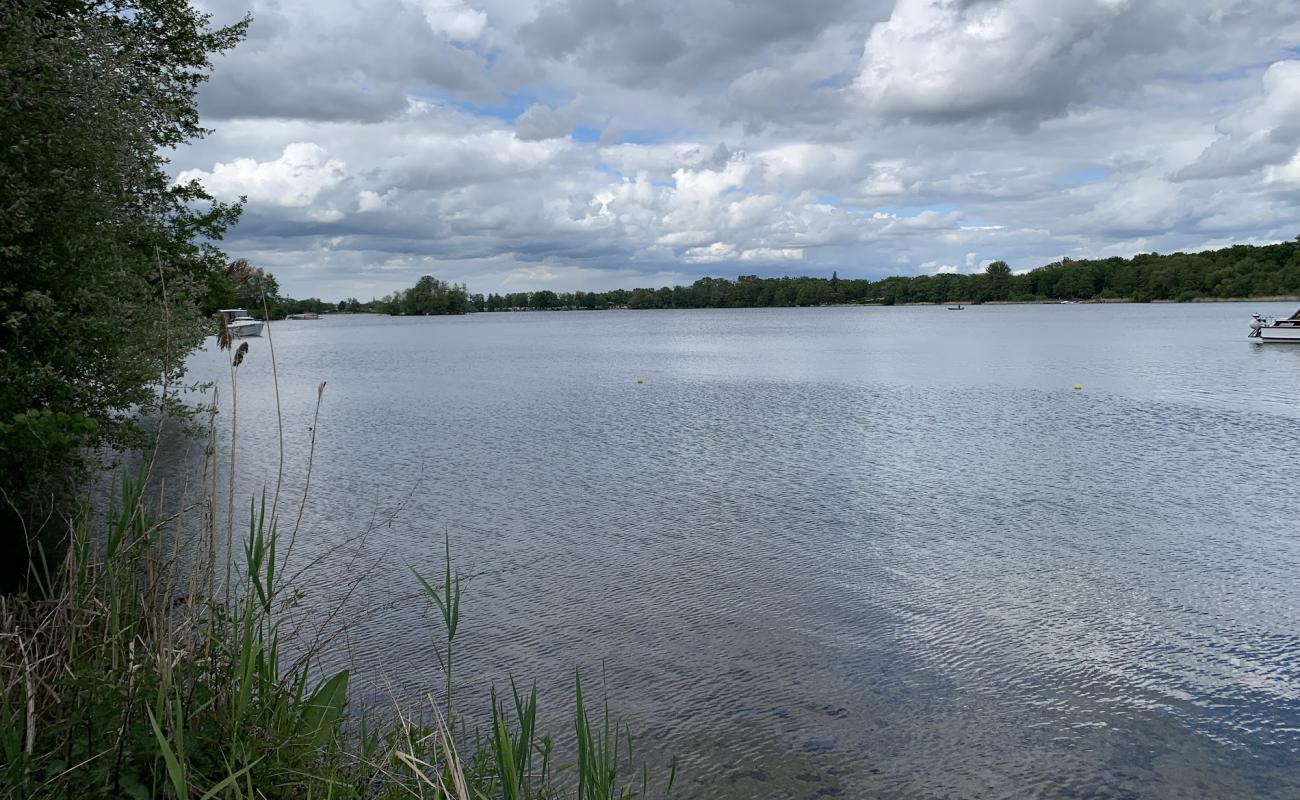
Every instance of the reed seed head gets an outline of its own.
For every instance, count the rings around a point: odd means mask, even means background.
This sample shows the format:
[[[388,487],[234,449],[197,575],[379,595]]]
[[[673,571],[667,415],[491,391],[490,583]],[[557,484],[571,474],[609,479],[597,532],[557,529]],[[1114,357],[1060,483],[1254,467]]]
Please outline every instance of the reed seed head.
[[[226,317],[221,312],[214,315],[218,321],[217,342],[220,350],[229,350],[232,342],[231,335]]]

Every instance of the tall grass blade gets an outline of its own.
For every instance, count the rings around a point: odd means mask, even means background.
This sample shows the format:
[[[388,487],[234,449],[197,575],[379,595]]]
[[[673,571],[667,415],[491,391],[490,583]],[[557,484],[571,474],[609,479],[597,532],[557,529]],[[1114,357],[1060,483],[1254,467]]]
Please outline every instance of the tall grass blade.
[[[172,787],[178,800],[185,800],[188,796],[187,784],[185,770],[160,727],[152,709],[145,707],[150,724],[165,763],[167,774],[171,782]]]
[[[342,718],[347,704],[349,675],[348,670],[342,670],[320,686],[316,690],[304,704],[301,717],[303,733],[306,735],[311,746],[318,747],[328,744]]]

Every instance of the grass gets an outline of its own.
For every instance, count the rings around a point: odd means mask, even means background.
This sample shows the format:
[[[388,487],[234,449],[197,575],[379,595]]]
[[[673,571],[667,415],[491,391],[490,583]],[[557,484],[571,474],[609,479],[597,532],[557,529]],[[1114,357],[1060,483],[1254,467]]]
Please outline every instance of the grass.
[[[512,680],[506,698],[492,692],[488,730],[473,730],[454,704],[455,660],[462,587],[447,543],[440,581],[416,574],[412,581],[440,613],[436,662],[443,675],[426,706],[385,714],[349,708],[349,671],[321,676],[312,652],[289,659],[290,636],[282,626],[287,609],[302,598],[296,581],[286,582],[293,542],[302,519],[301,508],[287,538],[281,533],[275,499],[250,501],[246,528],[234,535],[232,499],[219,497],[215,471],[205,478],[205,500],[167,513],[146,491],[148,473],[120,479],[106,515],[70,520],[67,552],[57,564],[33,557],[32,593],[0,598],[0,796],[16,798],[261,798],[405,798],[539,800],[568,797],[591,800],[650,796],[645,763],[635,764],[630,730],[611,720],[608,704],[590,712],[580,676],[575,676],[572,735],[563,746],[537,730],[538,688],[521,691]],[[230,468],[235,467],[234,409],[232,404]],[[232,386],[245,351],[244,347],[232,359]],[[228,511],[225,531],[217,520],[223,498]],[[673,765],[661,794],[668,796],[676,773]],[[310,568],[293,573],[310,583]]]

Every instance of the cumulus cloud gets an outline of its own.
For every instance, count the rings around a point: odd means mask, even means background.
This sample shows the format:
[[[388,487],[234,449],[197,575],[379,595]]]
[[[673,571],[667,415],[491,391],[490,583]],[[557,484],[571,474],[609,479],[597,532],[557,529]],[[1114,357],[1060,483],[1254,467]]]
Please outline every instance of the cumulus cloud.
[[[292,208],[310,207],[321,193],[338,185],[344,178],[346,164],[331,157],[325,149],[312,142],[295,142],[287,145],[279,157],[270,161],[260,162],[250,158],[239,158],[227,163],[216,163],[209,172],[199,169],[186,170],[177,177],[179,181],[199,180],[216,197],[227,200],[245,196],[253,203]]]
[[[487,13],[470,8],[458,0],[423,0],[420,7],[429,26],[435,32],[443,35],[453,42],[471,42],[480,38],[484,31],[487,21]]]
[[[516,137],[525,141],[536,141],[570,136],[578,119],[580,102],[576,100],[558,109],[542,104],[534,104],[524,111],[515,121]]]
[[[1263,95],[1243,112],[1235,112],[1223,118],[1215,127],[1219,135],[1200,155],[1196,161],[1180,170],[1175,176],[1181,179],[1206,179],[1235,175],[1268,166],[1268,180],[1275,180],[1287,170],[1279,164],[1292,158],[1300,147],[1300,61],[1285,60],[1271,64],[1262,76]]]
[[[803,259],[804,251],[799,248],[775,248],[761,247],[745,250],[740,255],[740,260],[745,261],[773,262],[782,261],[795,261]]]
[[[707,246],[701,247],[691,247],[686,249],[683,256],[687,261],[695,263],[706,263],[728,261],[737,258],[737,249],[734,245],[720,242],[715,242]]]
[[[453,43],[483,32],[476,13],[460,5],[431,0],[414,5],[396,0],[372,0],[361,13],[353,3],[337,0],[278,2],[274,0],[221,0],[213,10],[219,21],[232,21],[248,13],[252,19],[247,40],[222,59],[200,95],[200,111],[209,119],[252,117],[291,119],[379,121],[402,114],[413,91],[445,90],[483,101],[498,93],[480,56]]]
[[[1300,185],[1300,151],[1283,165],[1269,166],[1265,172],[1265,183],[1283,183]]]
[[[932,260],[921,263],[921,267],[922,271],[932,274],[956,274],[960,272],[957,266],[952,264],[943,264],[938,261]]]
[[[618,80],[635,85],[654,82],[667,66],[687,49],[681,37],[667,26],[664,14],[651,4],[636,2],[607,2],[603,0],[570,0],[543,6],[536,18],[522,27],[519,32],[521,42],[534,54],[551,60],[578,59],[588,64],[598,64],[613,71]]]
[[[381,211],[391,207],[393,198],[391,190],[383,194],[369,189],[363,189],[358,193],[357,202],[357,210],[362,213]]]
[[[789,100],[790,90],[847,69],[860,45],[861,31],[888,13],[889,3],[882,0],[807,0],[798,4],[782,0],[752,0],[743,4],[719,0],[690,3],[638,2],[631,0],[561,0],[544,4],[518,31],[519,40],[533,58],[575,66],[623,87],[668,89],[679,95],[705,85],[736,81],[738,77],[751,74],[746,86],[739,86],[731,101],[714,107],[720,113],[734,115],[750,102],[767,103],[762,87],[778,85]]]
[[[1101,59],[1117,60],[1140,48],[1163,46],[1163,38],[1142,40],[1125,34],[1142,18],[1144,4],[1120,0],[1085,0],[1064,4],[1046,0],[995,0],[991,2],[967,2],[963,0],[899,0],[889,20],[874,26],[867,41],[857,86],[872,109],[889,115],[951,118],[994,113],[1020,114],[1032,119],[1057,115],[1094,88],[1088,74]]]
[[[1146,80],[1174,67],[1209,66],[1216,60],[1206,52],[1247,59],[1251,48],[1262,46],[1295,23],[1276,5],[1246,0],[1229,5],[1179,0],[1079,0],[1065,4],[1048,0],[898,0],[889,19],[874,26],[866,42],[856,86],[870,111],[886,115],[941,120],[1002,116],[1023,129],[1063,114],[1082,103],[1146,89]]]

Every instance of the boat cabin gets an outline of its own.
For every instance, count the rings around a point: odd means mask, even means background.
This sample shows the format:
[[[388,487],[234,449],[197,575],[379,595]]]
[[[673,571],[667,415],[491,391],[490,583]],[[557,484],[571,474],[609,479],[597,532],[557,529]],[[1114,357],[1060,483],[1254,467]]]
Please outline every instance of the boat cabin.
[[[1295,328],[1300,327],[1300,310],[1298,310],[1287,318],[1279,318],[1272,320],[1269,327],[1276,328]],[[1254,316],[1258,319],[1258,314]]]
[[[246,309],[238,308],[234,309],[222,309],[217,312],[225,318],[226,323],[231,323],[238,319],[250,319],[250,315]]]

